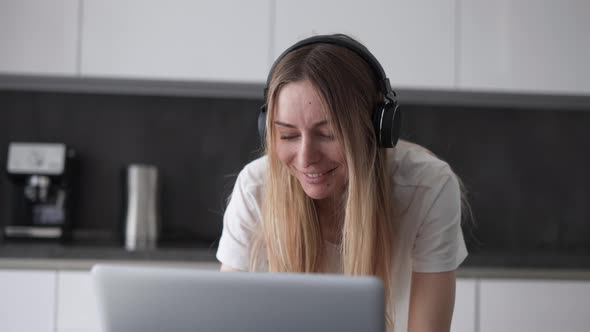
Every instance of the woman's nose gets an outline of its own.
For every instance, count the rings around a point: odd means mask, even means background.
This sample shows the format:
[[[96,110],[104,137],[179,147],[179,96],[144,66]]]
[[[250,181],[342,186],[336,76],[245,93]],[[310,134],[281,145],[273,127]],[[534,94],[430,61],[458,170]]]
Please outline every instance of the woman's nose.
[[[318,144],[313,138],[304,137],[301,142],[299,153],[300,164],[304,169],[318,162],[321,158],[321,153],[319,149]]]

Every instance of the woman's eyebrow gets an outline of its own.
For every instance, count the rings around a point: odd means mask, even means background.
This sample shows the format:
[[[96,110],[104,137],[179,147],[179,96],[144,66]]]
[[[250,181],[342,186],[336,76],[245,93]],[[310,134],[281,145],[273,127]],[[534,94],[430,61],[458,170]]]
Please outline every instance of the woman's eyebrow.
[[[274,121],[275,125],[276,125],[284,127],[292,128],[296,128],[295,126],[290,124],[279,121]]]
[[[295,128],[297,127],[291,124],[279,121],[274,121],[275,125],[285,127],[297,129]],[[323,120],[318,122],[313,125],[314,128],[327,125],[328,123],[328,121],[327,120]]]

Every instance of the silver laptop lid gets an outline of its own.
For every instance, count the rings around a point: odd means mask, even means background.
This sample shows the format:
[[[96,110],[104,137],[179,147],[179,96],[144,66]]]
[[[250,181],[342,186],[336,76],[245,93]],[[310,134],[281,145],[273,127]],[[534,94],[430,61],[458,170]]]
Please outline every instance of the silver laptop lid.
[[[99,264],[94,266],[91,273],[104,332],[189,331],[215,332],[220,331],[254,331],[258,332],[283,331],[300,331],[313,332],[344,331],[383,332],[385,328],[384,317],[384,294],[381,280],[371,277],[347,277],[343,275],[266,273],[233,273],[201,270],[186,268],[125,266]]]

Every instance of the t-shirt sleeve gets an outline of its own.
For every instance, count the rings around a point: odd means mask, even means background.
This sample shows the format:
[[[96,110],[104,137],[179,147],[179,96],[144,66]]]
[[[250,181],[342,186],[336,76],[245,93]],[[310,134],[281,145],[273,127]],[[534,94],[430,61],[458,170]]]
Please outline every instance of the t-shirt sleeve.
[[[255,225],[260,219],[260,211],[255,197],[256,193],[255,188],[247,179],[248,175],[245,169],[239,175],[236,182],[223,218],[223,229],[216,255],[217,259],[223,264],[236,269],[245,271],[248,270],[250,258],[250,247]]]
[[[458,180],[452,172],[440,181],[441,185],[433,187],[434,198],[431,202],[425,217],[418,231],[412,253],[413,263],[413,272],[443,272],[456,270],[467,256],[467,252],[461,227],[461,191]]]

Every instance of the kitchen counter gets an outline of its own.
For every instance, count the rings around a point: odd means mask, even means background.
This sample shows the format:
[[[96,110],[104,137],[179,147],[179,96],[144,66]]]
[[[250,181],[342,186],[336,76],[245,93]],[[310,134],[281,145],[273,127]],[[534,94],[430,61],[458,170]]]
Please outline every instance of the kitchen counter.
[[[178,265],[189,265],[197,263],[218,264],[215,257],[216,249],[212,248],[188,246],[180,247],[164,247],[151,250],[129,251],[120,246],[116,246],[112,244],[104,245],[80,245],[72,246],[56,244],[35,244],[13,243],[2,243],[0,247],[0,268],[37,269],[63,269],[86,270],[96,263],[103,262],[138,264],[153,264],[151,263]]]
[[[97,263],[138,264],[152,264],[178,266],[197,266],[216,269],[220,263],[215,259],[216,247],[185,246],[165,247],[143,251],[128,251],[119,246],[109,245],[95,245],[87,246],[79,245],[71,246],[50,244],[0,243],[0,269],[37,269],[60,270],[88,270]],[[459,278],[496,278],[578,280],[590,280],[590,257],[579,255],[558,256],[554,255],[522,255],[506,254],[471,254],[457,272]]]
[[[57,259],[74,260],[79,259],[102,260],[156,261],[205,261],[212,262],[216,261],[215,256],[216,248],[211,248],[195,246],[161,247],[152,250],[132,251],[127,251],[123,247],[114,245],[78,245],[72,246],[56,244],[43,244],[5,243],[0,245],[0,259]]]

